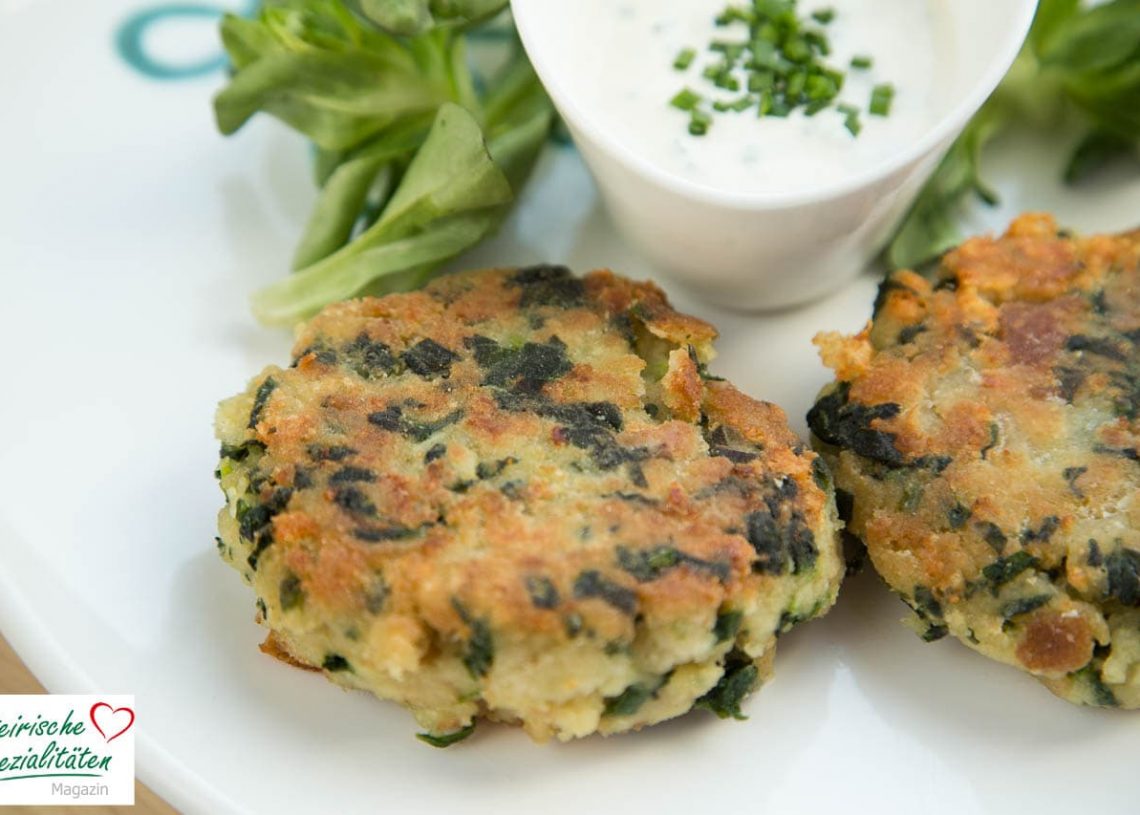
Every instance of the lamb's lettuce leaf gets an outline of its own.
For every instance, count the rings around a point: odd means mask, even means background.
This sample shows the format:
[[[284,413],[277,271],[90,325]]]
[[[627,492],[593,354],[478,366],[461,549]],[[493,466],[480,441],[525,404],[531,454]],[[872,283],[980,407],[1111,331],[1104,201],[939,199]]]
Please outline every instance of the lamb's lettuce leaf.
[[[1069,116],[1082,122],[1087,132],[1074,147],[1063,178],[1074,185],[1110,161],[1140,159],[1140,0],[1113,0],[1097,5],[1079,0],[1041,0],[1027,41],[1006,78],[957,139],[927,183],[885,250],[885,259],[890,268],[917,267],[931,261],[962,239],[958,224],[964,207],[974,197],[991,204],[997,199],[983,181],[981,164],[986,142],[1016,121],[1064,133],[1063,120]]]
[[[498,71],[477,84],[467,57],[468,37],[504,9],[506,0],[264,0],[254,20],[228,14],[222,21],[221,36],[234,70],[230,82],[215,98],[215,118],[222,133],[233,134],[258,112],[271,114],[313,141],[319,195],[293,259],[294,275],[254,295],[255,316],[267,323],[288,324],[309,316],[330,302],[355,295],[405,289],[423,283],[440,264],[483,239],[498,227],[529,173],[552,125],[553,109],[516,39],[510,42],[510,55]]]
[[[512,200],[511,185],[484,145],[481,128],[468,111],[450,102],[442,105],[429,132],[377,220],[369,228],[335,252],[254,295],[254,313],[262,322],[287,325],[312,315],[325,304],[352,296],[379,278],[441,262],[481,239],[497,224],[504,206]],[[326,184],[327,191],[347,165],[342,164]]]

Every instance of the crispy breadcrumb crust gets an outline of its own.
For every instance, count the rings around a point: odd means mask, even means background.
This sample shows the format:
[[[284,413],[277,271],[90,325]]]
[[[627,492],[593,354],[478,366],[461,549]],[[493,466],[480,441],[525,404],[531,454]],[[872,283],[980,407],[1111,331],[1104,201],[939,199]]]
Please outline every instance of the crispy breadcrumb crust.
[[[838,380],[824,390],[808,418],[819,449],[832,466],[849,530],[864,540],[876,569],[915,611],[915,628],[928,640],[950,633],[975,650],[1032,673],[1058,695],[1075,703],[1132,708],[1140,706],[1140,440],[1137,423],[1140,401],[1140,233],[1076,237],[1059,230],[1050,216],[1029,213],[1016,219],[1002,238],[976,237],[946,255],[932,278],[904,270],[889,277],[881,288],[872,323],[854,337],[822,333],[815,341]]]
[[[450,275],[417,292],[335,303],[299,330],[291,368],[269,368],[218,409],[217,432],[223,446],[219,477],[228,502],[219,515],[219,549],[258,593],[259,621],[273,632],[265,650],[300,664],[320,667],[332,680],[401,702],[433,734],[460,732],[478,716],[521,724],[536,740],[625,731],[684,713],[699,701],[724,715],[768,673],[778,633],[831,607],[842,575],[833,496],[823,463],[792,434],[779,407],[752,399],[706,373],[716,331],[705,322],[674,312],[659,289],[600,271],[578,279],[559,266]]]

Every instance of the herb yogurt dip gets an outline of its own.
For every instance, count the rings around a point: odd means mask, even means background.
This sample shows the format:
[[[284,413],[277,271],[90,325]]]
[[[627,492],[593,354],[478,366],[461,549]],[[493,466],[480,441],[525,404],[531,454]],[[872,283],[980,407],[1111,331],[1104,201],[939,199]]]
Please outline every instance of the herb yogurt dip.
[[[580,68],[567,78],[588,116],[608,128],[623,145],[667,173],[705,187],[749,193],[798,192],[855,175],[883,161],[927,132],[939,113],[938,102],[947,80],[944,68],[950,52],[950,27],[944,0],[830,0],[801,4],[796,11],[810,21],[811,12],[827,8],[835,12],[825,31],[831,51],[825,61],[846,71],[846,78],[836,103],[866,110],[874,87],[888,81],[895,89],[889,116],[862,116],[858,138],[843,127],[843,117],[831,108],[806,117],[801,108],[785,118],[758,116],[756,108],[718,113],[714,125],[697,138],[684,127],[689,115],[670,106],[670,101],[686,84],[702,92],[701,68],[713,60],[703,46],[716,40],[738,38],[741,33],[715,25],[714,19],[724,10],[723,0],[691,0],[666,4],[651,0],[577,0],[568,21],[567,38],[583,45]],[[692,67],[683,73],[671,67],[679,54],[694,47],[699,51]],[[871,68],[850,71],[851,60],[870,55]],[[741,94],[724,91],[719,98],[730,101]]]

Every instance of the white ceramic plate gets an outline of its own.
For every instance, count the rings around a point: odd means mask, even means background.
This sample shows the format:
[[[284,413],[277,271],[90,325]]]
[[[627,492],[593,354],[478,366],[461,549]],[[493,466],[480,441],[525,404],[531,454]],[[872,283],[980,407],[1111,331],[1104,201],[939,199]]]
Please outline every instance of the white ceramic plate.
[[[1079,709],[1060,702],[1026,676],[975,655],[950,640],[927,646],[897,622],[905,609],[871,573],[847,582],[834,612],[782,639],[775,679],[747,704],[748,722],[722,722],[701,713],[635,735],[537,747],[516,730],[486,725],[465,745],[442,752],[418,743],[412,718],[395,705],[340,691],[318,676],[290,669],[258,653],[252,595],[214,553],[213,407],[268,362],[285,360],[288,337],[255,326],[245,306],[249,292],[282,274],[312,198],[305,145],[273,121],[261,120],[228,141],[213,131],[208,97],[222,82],[209,17],[156,18],[141,37],[143,67],[149,54],[206,71],[184,81],[157,81],[129,67],[116,52],[112,35],[137,6],[129,2],[0,0],[0,494],[0,627],[37,676],[53,691],[136,693],[141,778],[187,812],[544,812],[798,812],[957,813],[1136,813],[1137,716]],[[717,323],[724,330],[716,369],[754,394],[782,403],[802,434],[804,413],[825,375],[808,340],[820,328],[856,329],[867,316],[875,281],[869,274],[815,306],[765,318],[719,312],[678,297],[677,304]],[[614,235],[573,149],[551,146],[519,210],[498,239],[464,260],[468,265],[563,261],[581,269],[607,264],[635,277],[654,276]],[[975,215],[978,228],[998,227],[1024,207],[1050,208],[1076,228],[1118,229],[1140,224],[1140,178],[1105,178],[1093,188],[1065,191],[1054,182],[1063,156],[1049,146],[1021,138],[1001,145],[991,163],[1004,205]]]

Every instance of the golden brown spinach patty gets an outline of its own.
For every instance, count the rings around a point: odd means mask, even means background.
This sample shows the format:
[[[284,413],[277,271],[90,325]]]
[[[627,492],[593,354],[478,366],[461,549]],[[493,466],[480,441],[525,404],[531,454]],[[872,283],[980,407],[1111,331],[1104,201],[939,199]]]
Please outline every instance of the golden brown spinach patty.
[[[949,633],[981,653],[1029,672],[1066,700],[1090,705],[1140,707],[1140,325],[1140,233],[1079,238],[1061,232],[1047,215],[1024,215],[1000,239],[974,238],[946,255],[932,279],[904,270],[883,284],[872,324],[852,338],[824,334],[816,340],[838,379],[821,394],[808,419],[850,512],[849,529],[864,540],[877,570],[914,610],[918,631],[929,641]]]
[[[781,409],[752,399],[705,373],[715,333],[710,325],[672,310],[659,289],[598,271],[580,280],[559,266],[451,275],[418,292],[335,304],[300,329],[290,368],[269,368],[219,408],[220,479],[228,501],[219,518],[221,554],[253,585],[272,649],[337,681],[405,704],[424,727],[444,742],[468,732],[477,715],[521,724],[537,739],[622,731],[674,717],[700,704],[722,715],[738,714],[740,700],[767,675],[779,632],[833,604],[843,569],[836,541],[837,522],[826,468],[788,429]]]

